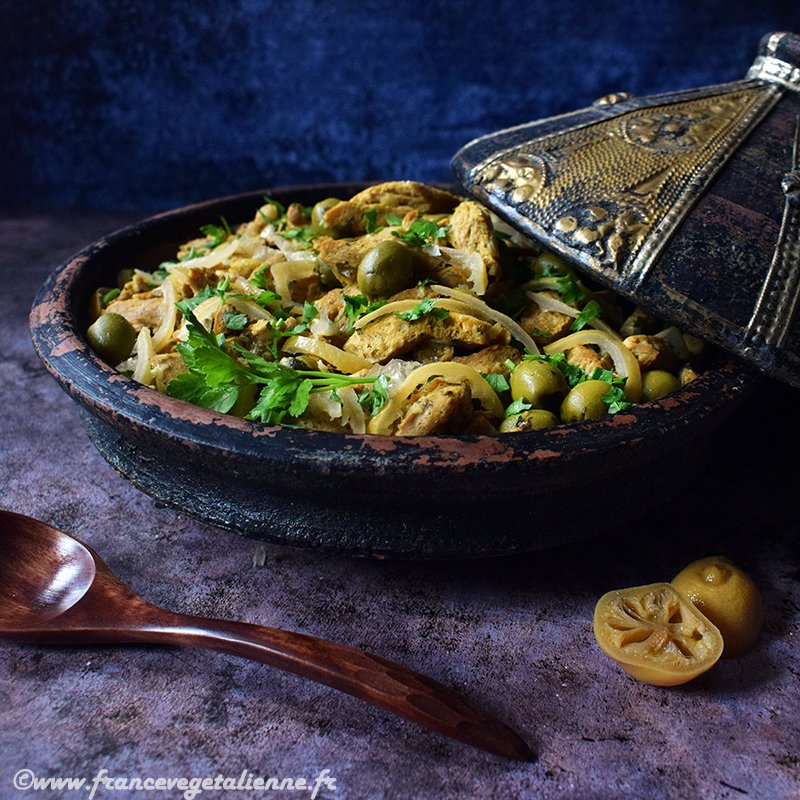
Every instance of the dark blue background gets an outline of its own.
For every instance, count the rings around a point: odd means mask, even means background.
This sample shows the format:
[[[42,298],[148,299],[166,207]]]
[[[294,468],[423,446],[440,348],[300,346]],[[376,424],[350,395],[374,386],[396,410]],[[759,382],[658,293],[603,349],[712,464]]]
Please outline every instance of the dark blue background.
[[[764,33],[800,29],[799,0],[700,1],[652,0],[630,3],[547,0],[540,2],[313,2],[109,0],[0,0],[2,31],[0,118],[0,204],[5,210],[67,208],[156,210],[229,193],[281,184],[385,178],[450,179],[449,157],[467,140],[492,130],[583,106],[604,93],[621,90],[644,94],[742,78]]]

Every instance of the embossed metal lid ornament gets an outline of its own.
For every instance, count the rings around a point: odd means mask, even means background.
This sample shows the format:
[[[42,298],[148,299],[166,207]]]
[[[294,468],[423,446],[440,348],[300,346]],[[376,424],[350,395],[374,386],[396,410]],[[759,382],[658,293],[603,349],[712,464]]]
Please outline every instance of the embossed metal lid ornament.
[[[796,315],[800,282],[800,35],[776,32],[762,38],[755,62],[743,80],[636,99],[624,94],[611,95],[575,112],[524,124],[476,139],[455,153],[452,169],[465,189],[521,231],[555,251],[604,284],[701,337],[747,360],[769,375],[800,387],[800,324]]]

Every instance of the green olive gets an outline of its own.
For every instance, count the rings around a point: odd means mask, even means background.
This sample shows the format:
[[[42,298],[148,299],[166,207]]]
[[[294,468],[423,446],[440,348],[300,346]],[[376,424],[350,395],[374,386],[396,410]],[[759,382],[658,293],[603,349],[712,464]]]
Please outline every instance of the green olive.
[[[87,340],[94,351],[104,359],[115,366],[130,356],[137,337],[136,332],[130,322],[122,316],[113,312],[109,312],[99,317],[89,328],[87,332]]]
[[[325,230],[324,217],[325,213],[331,208],[341,202],[338,198],[332,197],[328,197],[316,203],[313,207],[311,213],[311,226],[315,229],[320,231]]]
[[[557,409],[561,401],[568,392],[568,387],[565,377],[557,367],[547,362],[541,361],[524,361],[517,365],[511,376],[510,383],[511,392],[513,400],[522,400],[531,404],[536,408]]]
[[[502,432],[518,432],[528,430],[539,430],[551,428],[558,424],[558,419],[552,412],[542,409],[533,409],[517,414],[513,414],[506,418],[501,424],[499,430]]]
[[[551,252],[545,251],[536,258],[533,264],[533,270],[536,275],[551,274],[564,275],[571,271],[562,258]]]
[[[571,389],[561,404],[560,415],[562,422],[568,423],[583,420],[600,418],[608,413],[608,405],[601,399],[606,396],[612,387],[608,382],[596,380],[589,380],[578,384]]]
[[[105,298],[111,293],[115,291],[113,287],[99,287],[91,296],[89,305],[91,317],[95,321],[102,313],[107,304]]]
[[[116,282],[117,287],[121,289],[134,277],[134,270],[130,268],[124,268],[117,273]]]
[[[658,399],[680,388],[681,384],[679,379],[669,372],[662,370],[652,370],[642,374],[642,402],[646,402]]]
[[[412,254],[409,249],[398,241],[389,239],[382,241],[369,251],[360,262],[357,273],[357,282],[361,292],[371,298],[388,297],[410,286],[413,278]]]

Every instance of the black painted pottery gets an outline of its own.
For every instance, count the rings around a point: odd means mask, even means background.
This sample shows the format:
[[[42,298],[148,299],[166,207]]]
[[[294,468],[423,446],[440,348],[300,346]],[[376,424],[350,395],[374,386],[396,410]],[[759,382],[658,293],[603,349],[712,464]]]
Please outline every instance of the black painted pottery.
[[[420,559],[488,556],[541,549],[576,540],[637,518],[694,480],[707,461],[709,435],[748,395],[757,382],[756,373],[733,360],[721,359],[697,380],[667,398],[609,418],[541,431],[492,436],[393,438],[385,436],[347,435],[267,426],[195,407],[138,384],[101,361],[85,342],[90,295],[123,268],[135,265],[149,270],[175,254],[178,244],[195,236],[200,226],[225,217],[231,224],[250,219],[266,194],[284,202],[310,203],[330,195],[347,196],[366,186],[336,184],[263,190],[209,201],[162,214],[115,232],[85,248],[55,271],[38,293],[30,315],[33,343],[46,368],[78,404],[88,435],[108,462],[135,486],[164,503],[214,525],[268,541],[360,555]]]

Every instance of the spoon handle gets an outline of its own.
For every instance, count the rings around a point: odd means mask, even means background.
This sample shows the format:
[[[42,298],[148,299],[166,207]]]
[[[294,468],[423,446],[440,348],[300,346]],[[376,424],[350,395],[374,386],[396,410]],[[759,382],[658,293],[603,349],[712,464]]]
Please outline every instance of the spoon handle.
[[[167,612],[174,622],[131,633],[131,639],[213,650],[258,661],[335,688],[406,718],[420,725],[489,752],[512,759],[530,761],[535,757],[526,743],[506,725],[471,706],[455,692],[430,678],[398,664],[347,646],[299,633],[238,622],[179,615]]]

